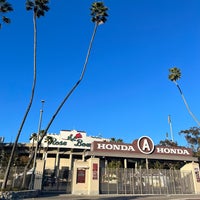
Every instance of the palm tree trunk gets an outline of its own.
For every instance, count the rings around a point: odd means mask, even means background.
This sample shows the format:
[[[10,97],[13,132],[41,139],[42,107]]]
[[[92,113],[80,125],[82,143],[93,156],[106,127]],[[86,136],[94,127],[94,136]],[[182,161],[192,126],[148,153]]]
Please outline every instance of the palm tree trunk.
[[[33,17],[34,31],[34,53],[33,58],[34,56],[33,71],[33,81],[31,95],[29,103],[23,119],[19,129],[16,137],[15,142],[12,149],[11,154],[7,167],[5,174],[4,179],[2,186],[2,190],[6,188],[8,178],[10,171],[11,165],[13,160],[14,154],[18,141],[20,135],[25,122],[29,112],[32,105],[33,100],[35,91],[36,81],[36,59],[37,41],[37,33],[36,18],[35,13]]]
[[[63,106],[64,104],[74,91],[78,86],[82,80],[84,76],[86,69],[87,65],[91,50],[92,46],[94,40],[98,25],[96,22],[95,25],[91,40],[89,46],[86,57],[85,61],[81,75],[79,79],[74,85],[72,88],[67,94],[61,103],[53,116],[50,121],[45,130],[45,134],[46,134],[52,123],[59,112]]]
[[[195,116],[190,109],[188,104],[186,100],[180,87],[176,81],[173,81],[177,87],[180,93],[186,107],[189,113],[197,124],[199,125],[197,126],[200,126],[200,122],[199,121]]]
[[[74,91],[78,86],[82,80],[84,76],[88,62],[88,61],[92,47],[93,42],[96,34],[97,29],[99,24],[97,23],[96,22],[94,28],[93,32],[89,45],[85,61],[81,74],[79,79],[74,85],[71,89],[66,95],[62,102],[61,102],[59,106],[50,120],[40,139],[37,143],[38,147],[37,148],[40,146],[42,141],[44,137],[47,133],[52,123],[59,112],[63,106],[64,104]],[[31,154],[30,159],[31,160],[33,160],[34,156],[34,154]]]

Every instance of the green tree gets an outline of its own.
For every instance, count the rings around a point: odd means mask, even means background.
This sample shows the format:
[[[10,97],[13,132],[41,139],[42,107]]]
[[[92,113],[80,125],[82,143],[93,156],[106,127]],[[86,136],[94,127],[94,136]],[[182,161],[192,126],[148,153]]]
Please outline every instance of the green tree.
[[[81,82],[83,79],[87,66],[90,54],[95,37],[97,30],[98,26],[101,24],[105,23],[107,20],[107,16],[108,16],[107,12],[108,8],[104,6],[103,2],[94,2],[91,7],[90,10],[91,10],[92,22],[94,22],[94,27],[91,39],[89,45],[85,60],[80,77],[76,83],[75,83],[71,89],[66,95],[63,100],[60,104],[52,117],[44,130],[44,134],[43,135],[38,142],[37,146],[38,145],[39,147],[43,139],[47,133],[51,125],[61,109],[65,103],[75,90]],[[33,159],[33,155],[31,155],[30,160]]]
[[[189,113],[194,120],[198,125],[199,126],[200,126],[200,122],[199,121],[195,116],[190,109],[188,104],[179,85],[177,82],[177,79],[178,81],[181,77],[181,70],[179,68],[175,67],[174,68],[170,68],[169,71],[169,77],[168,75],[169,80],[173,81],[177,87],[180,93],[186,107]]]
[[[51,145],[53,141],[53,137],[49,135],[48,134],[45,138],[44,142],[47,143],[47,147],[45,149],[45,155],[46,153],[45,157],[46,157],[50,143]]]
[[[110,142],[123,143],[123,139],[118,138],[120,139],[113,138],[110,138]]]
[[[32,105],[33,100],[35,91],[36,81],[36,71],[37,67],[36,63],[37,57],[36,52],[37,54],[37,18],[38,18],[45,15],[45,11],[46,13],[49,9],[48,5],[49,1],[47,0],[27,0],[26,3],[26,10],[32,10],[33,12],[33,25],[34,39],[33,50],[34,48],[33,61],[33,80],[31,92],[30,100],[26,110],[19,129],[16,137],[15,142],[13,146],[10,158],[8,164],[5,174],[4,180],[2,186],[2,190],[6,188],[8,178],[10,170],[11,165],[13,160],[14,152],[17,145],[18,141],[19,138],[25,122],[29,112]]]
[[[26,166],[27,163],[29,159],[29,157],[25,155],[21,155],[23,156],[20,156],[19,161],[19,166],[21,167],[22,166]]]
[[[0,22],[0,30],[2,27],[2,23],[6,23],[7,23],[7,24],[11,22],[10,18],[6,17],[5,14],[11,11],[13,11],[12,5],[5,0],[0,0],[0,11],[1,21],[3,22]]]
[[[157,160],[153,163],[153,169],[163,169],[163,164]]]
[[[113,160],[108,163],[107,168],[112,169],[116,169],[117,168],[118,169],[122,167],[122,164],[120,160]]]
[[[200,128],[198,127],[191,127],[190,129],[186,130],[182,130],[178,133],[184,135],[187,142],[190,147],[191,148],[192,148],[194,156],[198,158],[199,164],[200,162]]]
[[[196,127],[191,127],[190,129],[186,130],[182,130],[178,133],[181,134],[183,134],[187,142],[193,150],[194,153],[196,154],[200,149],[200,128]]]
[[[42,137],[44,130],[40,130],[39,134],[39,138],[37,134],[38,133],[32,133],[29,139],[31,142],[32,140],[32,150],[34,149],[35,143],[40,137]],[[40,152],[40,149],[39,150]],[[31,151],[31,152],[32,152],[33,151]]]
[[[107,176],[106,179],[110,181],[115,180],[117,180],[118,175],[116,174],[118,174],[120,169],[122,166],[122,164],[120,160],[114,159],[109,162],[108,163],[106,167]]]
[[[172,140],[164,139],[166,140],[161,140],[158,145],[170,147],[177,147],[178,146],[177,142],[173,142]]]
[[[31,139],[33,144],[37,139],[37,133],[32,133],[29,139],[31,142]]]
[[[185,165],[185,162],[181,161],[170,161],[172,162],[166,161],[168,162],[164,162],[163,165],[163,169],[171,169],[178,170]]]
[[[33,133],[33,135],[32,133],[29,139],[31,141],[32,141],[31,153],[33,150],[34,152],[35,141],[37,141],[37,133]]]
[[[0,161],[0,167],[5,167],[6,166],[9,159],[10,154],[8,154],[5,150],[3,146],[1,148]]]

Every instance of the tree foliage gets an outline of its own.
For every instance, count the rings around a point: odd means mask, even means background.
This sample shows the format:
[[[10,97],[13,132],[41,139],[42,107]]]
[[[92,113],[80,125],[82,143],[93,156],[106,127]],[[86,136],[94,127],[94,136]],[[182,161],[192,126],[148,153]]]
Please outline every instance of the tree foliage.
[[[48,5],[49,1],[50,0],[27,0],[26,3],[26,10],[33,10],[35,14],[35,17],[36,15],[39,19],[40,16],[44,16],[45,15],[45,11],[46,13],[49,9]]]
[[[169,73],[168,78],[172,81],[176,81],[180,79],[181,77],[181,70],[179,68],[175,67],[174,68],[170,68],[169,70],[170,74]]]
[[[107,168],[114,169],[118,168],[116,169],[118,169],[122,167],[122,165],[121,161],[117,160],[113,160],[111,161],[107,164]]]
[[[110,138],[110,142],[123,143],[123,139],[118,138],[120,139],[113,138]]]
[[[0,13],[1,19],[3,23],[7,23],[7,24],[11,22],[10,18],[6,17],[5,14],[9,12],[13,11],[13,9],[12,5],[5,0],[0,0]],[[0,23],[0,30],[2,26],[2,23]]]
[[[164,139],[166,140],[161,140],[158,145],[170,147],[174,147],[178,146],[177,142],[173,142],[172,140]]]
[[[152,159],[149,163],[149,168],[154,169],[173,169],[178,170],[183,166],[185,165],[185,162],[181,161],[174,161],[176,160],[172,161],[174,160],[169,161],[153,160]]]
[[[91,7],[90,9],[91,11],[92,21],[98,24],[105,23],[107,20],[108,15],[107,12],[108,8],[104,6],[103,2],[94,2]]]
[[[6,187],[8,176],[14,153],[18,140],[19,137],[28,114],[31,107],[34,95],[36,82],[36,60],[37,38],[37,31],[36,18],[38,18],[45,15],[45,14],[49,9],[48,5],[49,1],[50,0],[26,0],[26,8],[28,11],[31,10],[33,11],[33,15],[34,35],[34,72],[32,90],[30,101],[21,124],[17,135],[13,147],[11,155],[5,175],[3,184],[2,185],[2,190]],[[76,83],[75,83],[71,89],[66,95],[63,100],[58,107],[47,125],[47,126],[39,140],[37,144],[37,147],[39,147],[42,141],[50,127],[55,118],[67,100],[71,95],[83,79],[85,73],[93,43],[96,33],[98,25],[106,22],[108,14],[105,12],[109,9],[101,2],[96,2],[92,4],[91,11],[92,20],[95,24],[92,36],[89,45],[87,53],[83,67],[80,77]],[[34,156],[33,151],[32,153],[26,167],[25,168],[25,173],[32,161]],[[0,0],[1,2],[6,0]]]
[[[50,9],[49,8],[47,5],[49,1],[47,0],[26,0],[26,9],[29,10],[33,10],[33,26],[34,30],[33,31],[34,39],[33,50],[33,70],[33,79],[31,93],[30,100],[21,123],[14,143],[9,161],[7,167],[5,174],[3,183],[1,188],[4,189],[6,187],[9,174],[11,165],[12,165],[14,154],[15,149],[17,145],[20,135],[26,120],[32,105],[35,92],[35,90],[37,75],[36,71],[37,67],[36,63],[37,57],[36,53],[37,51],[37,26],[36,19],[40,17],[40,16],[44,16],[45,12],[46,12]]]
[[[38,145],[40,145],[42,141],[54,120],[66,102],[82,81],[86,71],[87,66],[92,48],[93,43],[95,38],[97,29],[100,23],[101,22],[105,23],[107,19],[105,18],[109,15],[105,12],[108,10],[107,6],[106,8],[102,2],[93,2],[92,5],[90,9],[91,11],[92,20],[95,24],[91,39],[89,45],[87,52],[87,53],[80,77],[79,78],[68,92],[67,92],[65,96],[61,102],[50,120],[45,129],[44,132],[43,136],[40,139],[38,143]]]
[[[200,143],[200,128],[198,127],[191,127],[190,129],[186,130],[181,130],[179,133],[179,134],[183,134],[186,140],[190,146],[193,150],[194,152],[198,152],[199,151]]]
[[[180,93],[186,107],[189,113],[194,120],[197,124],[199,126],[200,126],[200,122],[199,121],[193,113],[189,107],[189,106],[178,83],[177,84],[177,79],[178,81],[181,77],[181,70],[179,68],[175,67],[169,69],[169,74],[168,76],[169,80],[174,82],[178,89]]]

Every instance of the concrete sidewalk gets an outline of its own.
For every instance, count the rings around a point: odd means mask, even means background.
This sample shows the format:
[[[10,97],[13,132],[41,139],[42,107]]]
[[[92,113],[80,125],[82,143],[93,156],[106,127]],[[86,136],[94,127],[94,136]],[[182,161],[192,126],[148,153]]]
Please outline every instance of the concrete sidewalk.
[[[184,195],[101,195],[93,196],[79,195],[61,194],[56,194],[58,195],[51,193],[53,194],[45,194],[37,198],[29,198],[25,200],[35,200],[33,199],[40,200],[62,200],[66,199],[73,200],[200,200],[200,194],[198,195],[190,195],[192,194]]]

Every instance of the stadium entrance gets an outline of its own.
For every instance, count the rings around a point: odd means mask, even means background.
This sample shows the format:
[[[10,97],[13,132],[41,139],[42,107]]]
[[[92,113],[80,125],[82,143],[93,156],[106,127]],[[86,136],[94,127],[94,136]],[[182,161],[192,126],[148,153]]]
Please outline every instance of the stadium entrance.
[[[197,162],[197,158],[193,157],[192,150],[188,148],[178,147],[154,146],[152,139],[147,136],[144,136],[130,144],[107,142],[99,142],[95,141],[92,143],[91,150],[85,153],[85,158],[89,158],[88,161],[75,161],[73,174],[74,178],[72,194],[80,193],[91,194],[165,194],[192,194],[200,192],[199,164]],[[165,169],[159,168],[152,168],[148,165],[153,161],[164,161],[167,163],[178,162],[182,162],[182,167],[176,171],[174,168]],[[116,165],[118,164],[108,166],[111,161],[118,160],[123,161],[123,168]],[[77,178],[80,170],[84,170],[81,171],[84,181],[79,182]],[[141,160],[145,161],[143,167],[138,164]],[[87,183],[92,185],[95,188],[90,190],[90,188]],[[95,160],[93,165],[90,164],[91,160]],[[86,190],[80,188],[88,188]],[[93,174],[100,174],[96,175]]]

